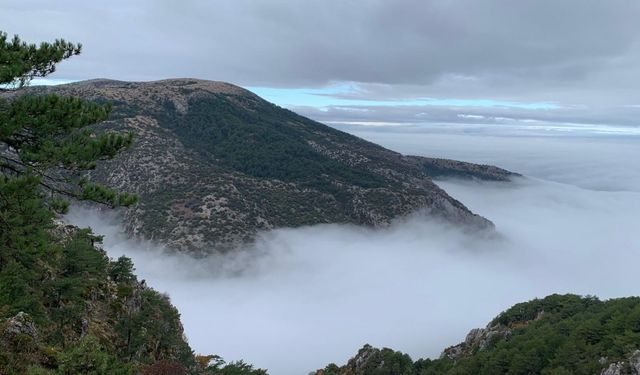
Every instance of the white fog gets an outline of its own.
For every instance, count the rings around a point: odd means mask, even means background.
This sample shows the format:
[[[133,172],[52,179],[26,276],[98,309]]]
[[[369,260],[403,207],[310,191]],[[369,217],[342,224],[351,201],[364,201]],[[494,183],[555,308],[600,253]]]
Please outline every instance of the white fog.
[[[476,237],[419,215],[401,220],[387,230],[374,230],[351,226],[327,225],[281,230],[263,234],[254,248],[225,257],[196,260],[183,256],[167,255],[155,244],[125,239],[115,217],[79,208],[72,210],[68,220],[107,235],[104,245],[111,258],[124,254],[134,259],[138,275],[159,291],[168,293],[181,313],[189,342],[198,353],[216,353],[228,360],[243,359],[274,374],[305,374],[331,362],[344,363],[365,343],[407,352],[413,358],[438,356],[441,350],[462,340],[470,329],[483,326],[501,311],[518,302],[555,293],[591,294],[606,298],[637,294],[637,266],[640,262],[640,161],[639,137],[632,135],[533,134],[526,135],[474,132],[462,127],[456,131],[403,131],[350,129],[357,135],[403,153],[435,156],[497,165],[527,176],[510,183],[439,181],[440,186],[475,212],[495,222],[497,234],[493,236]]]

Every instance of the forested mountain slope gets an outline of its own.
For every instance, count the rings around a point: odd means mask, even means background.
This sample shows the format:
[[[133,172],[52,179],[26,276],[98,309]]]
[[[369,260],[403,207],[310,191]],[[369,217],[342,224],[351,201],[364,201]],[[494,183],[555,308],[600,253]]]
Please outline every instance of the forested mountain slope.
[[[431,176],[473,177],[506,180],[513,174],[498,168],[444,160],[405,156],[303,117],[265,101],[247,90],[226,83],[189,79],[174,79],[154,82],[136,83],[102,80],[94,80],[47,88],[31,86],[30,93],[54,92],[114,105],[112,116],[101,128],[121,132],[133,132],[135,140],[133,146],[112,160],[101,164],[90,174],[95,181],[139,195],[139,204],[125,213],[128,232],[159,240],[179,250],[202,251],[216,246],[220,250],[250,239],[259,230],[323,223],[352,223],[377,226],[388,224],[393,218],[421,209],[457,224],[480,228],[492,227],[489,221],[472,213],[431,181]]]

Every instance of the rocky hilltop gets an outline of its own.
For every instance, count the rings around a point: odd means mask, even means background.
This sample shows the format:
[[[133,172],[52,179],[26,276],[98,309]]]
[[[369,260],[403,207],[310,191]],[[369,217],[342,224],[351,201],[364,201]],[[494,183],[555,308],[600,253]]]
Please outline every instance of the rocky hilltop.
[[[421,359],[414,362],[409,355],[387,348],[378,349],[366,344],[344,365],[329,364],[323,369],[315,371],[315,375],[365,375],[388,374],[419,375],[452,375],[465,374],[484,375],[507,374],[527,374],[640,375],[640,298],[636,297],[613,299],[601,301],[594,297],[582,297],[574,295],[552,295],[544,298],[517,304],[500,314],[484,328],[471,330],[462,343],[445,349],[437,360]]]
[[[433,183],[431,177],[448,176],[506,180],[514,174],[499,168],[445,160],[406,156],[298,115],[268,102],[246,90],[227,83],[190,79],[173,79],[153,82],[136,83],[107,80],[93,80],[52,87],[31,87],[28,92],[52,92],[113,104],[111,120],[99,129],[135,133],[134,146],[114,159],[100,164],[90,178],[113,187],[139,194],[140,204],[124,213],[126,227],[129,233],[160,241],[179,250],[200,252],[214,248],[225,249],[249,239],[259,230],[324,223],[352,223],[375,226],[386,226],[393,218],[420,210],[453,222],[477,228],[492,228],[491,222],[473,213]]]

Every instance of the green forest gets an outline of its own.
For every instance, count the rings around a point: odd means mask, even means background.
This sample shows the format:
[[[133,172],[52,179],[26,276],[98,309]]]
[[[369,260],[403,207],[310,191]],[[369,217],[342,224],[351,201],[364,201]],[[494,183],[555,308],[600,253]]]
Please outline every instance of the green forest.
[[[363,188],[383,187],[390,182],[373,173],[349,166],[315,151],[309,144],[309,139],[322,144],[323,140],[322,133],[333,130],[323,127],[317,130],[319,135],[304,127],[283,126],[293,118],[300,119],[313,129],[318,127],[317,123],[300,117],[287,110],[270,103],[250,97],[236,98],[250,103],[234,103],[220,93],[213,98],[205,98],[194,100],[189,105],[190,109],[188,113],[182,115],[171,109],[167,112],[174,115],[163,115],[168,125],[185,144],[193,145],[196,150],[211,158],[223,160],[231,167],[249,175],[261,178],[272,178],[284,181],[300,182],[305,186],[334,193],[335,188],[323,176],[335,176],[344,182],[352,182]],[[254,108],[252,111],[243,110],[244,106]]]
[[[621,362],[622,374],[634,374],[628,359],[635,355],[640,360],[640,315],[640,298],[636,297],[614,299],[602,301],[594,297],[584,297],[573,295],[552,295],[545,298],[515,305],[498,316],[488,326],[508,328],[509,335],[494,335],[486,347],[472,346],[456,358],[420,359],[414,362],[408,355],[388,348],[378,349],[366,346],[360,350],[358,357],[367,357],[358,367],[354,359],[342,368],[332,363],[318,373],[326,375],[442,375],[489,375],[502,374],[521,375],[532,374],[555,375],[591,375],[598,374],[611,363]]]

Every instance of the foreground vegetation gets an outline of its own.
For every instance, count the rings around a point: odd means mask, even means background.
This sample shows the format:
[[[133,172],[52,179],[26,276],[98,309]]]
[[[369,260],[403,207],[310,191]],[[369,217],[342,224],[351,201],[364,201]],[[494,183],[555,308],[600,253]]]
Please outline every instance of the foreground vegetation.
[[[24,43],[17,36],[10,41],[5,33],[0,33],[0,85],[4,86],[0,106],[0,374],[240,374],[267,374],[243,362],[227,364],[218,356],[195,356],[185,339],[178,312],[168,298],[137,280],[131,260],[125,257],[111,261],[98,246],[102,239],[88,230],[65,225],[57,218],[68,210],[69,199],[89,201],[114,207],[136,204],[137,197],[88,182],[82,173],[95,167],[100,160],[111,158],[131,144],[132,136],[105,132],[97,135],[87,128],[106,119],[110,111],[110,105],[100,105],[70,97],[21,95],[20,89],[34,77],[45,76],[55,70],[55,64],[80,52],[81,46],[59,40],[38,46]]]
[[[593,297],[582,297],[574,295],[553,295],[545,298],[518,304],[498,316],[478,335],[455,347],[448,348],[438,360],[423,359],[413,362],[408,355],[388,349],[376,349],[366,345],[347,365],[341,367],[331,364],[317,373],[327,375],[349,374],[376,375],[407,375],[466,374],[489,375],[501,374],[590,375],[598,374],[612,366],[621,368],[616,374],[637,374],[640,365],[640,297],[624,298],[601,301]]]

